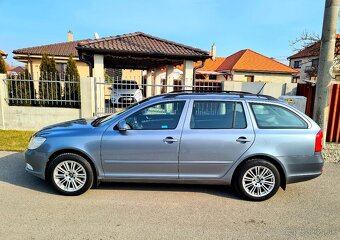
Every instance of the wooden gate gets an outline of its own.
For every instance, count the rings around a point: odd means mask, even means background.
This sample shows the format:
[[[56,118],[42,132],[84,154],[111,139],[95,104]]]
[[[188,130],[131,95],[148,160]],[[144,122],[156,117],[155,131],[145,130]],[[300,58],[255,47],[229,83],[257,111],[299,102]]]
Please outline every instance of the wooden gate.
[[[340,143],[340,87],[340,83],[336,84],[332,84],[330,89],[329,110],[329,115],[327,128],[327,132],[326,141],[329,142],[335,142]],[[305,96],[307,98],[306,109],[306,114],[312,118],[313,116],[314,105],[315,95],[315,91],[316,87],[309,84],[298,84],[297,91],[297,95],[301,96]]]
[[[340,142],[340,91],[340,83],[338,84],[332,84],[330,94],[329,116],[328,120],[327,133],[326,141],[329,142]]]
[[[297,95],[300,96],[304,96],[307,98],[306,105],[306,109],[305,111],[306,115],[307,115],[312,118],[313,116],[314,105],[315,93],[315,86],[314,86],[311,84],[305,83],[307,84],[300,84],[300,82],[297,86]]]

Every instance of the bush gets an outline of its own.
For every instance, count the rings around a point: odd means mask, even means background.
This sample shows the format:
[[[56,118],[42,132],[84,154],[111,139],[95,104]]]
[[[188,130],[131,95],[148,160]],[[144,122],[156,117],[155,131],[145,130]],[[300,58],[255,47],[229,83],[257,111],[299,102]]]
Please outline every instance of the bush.
[[[67,63],[66,70],[65,82],[64,93],[64,99],[69,100],[80,101],[80,77],[76,64],[77,63],[73,60],[72,56],[70,56]],[[75,107],[80,107],[80,102],[75,102],[71,103],[65,103],[66,106]]]
[[[61,88],[59,75],[57,70],[56,65],[54,58],[50,58],[46,55],[43,55],[40,67],[40,78],[41,82],[39,84],[39,98],[44,101],[40,101],[40,105],[43,106],[61,106],[60,102],[56,101],[48,101],[51,100],[60,100],[61,98]],[[57,82],[52,82],[54,81],[59,81]]]

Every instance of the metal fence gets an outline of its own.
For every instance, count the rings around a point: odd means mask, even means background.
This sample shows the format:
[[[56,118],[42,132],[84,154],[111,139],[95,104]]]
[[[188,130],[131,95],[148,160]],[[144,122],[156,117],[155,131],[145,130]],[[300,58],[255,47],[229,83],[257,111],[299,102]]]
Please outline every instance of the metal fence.
[[[7,87],[7,95],[6,100],[10,106],[35,106],[58,107],[80,108],[80,84],[79,79],[75,79],[74,77],[61,77],[61,75],[56,75],[52,76],[49,74],[40,74],[41,78],[45,79],[36,80],[30,79],[29,76],[21,75],[9,77],[4,80]]]
[[[184,80],[173,80],[171,84],[167,83],[165,79],[161,80],[161,84],[156,84],[154,80],[150,83],[147,83],[145,78],[131,78],[122,80],[118,79],[111,79],[108,81],[103,82],[99,81],[95,82],[95,115],[100,116],[116,112],[126,108],[149,97],[157,95],[185,90],[190,90],[196,92],[220,92],[222,89],[222,85],[220,81],[212,80],[195,80],[194,84],[186,85],[183,84]]]

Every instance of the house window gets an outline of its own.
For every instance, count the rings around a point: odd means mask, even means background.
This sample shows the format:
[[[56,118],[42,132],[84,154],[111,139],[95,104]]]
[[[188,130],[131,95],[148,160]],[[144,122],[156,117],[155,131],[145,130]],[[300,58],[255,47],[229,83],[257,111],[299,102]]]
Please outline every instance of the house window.
[[[200,74],[196,74],[196,77],[194,78],[199,79],[203,79],[204,80],[205,79],[204,75]]]
[[[245,76],[247,80],[247,82],[254,82],[254,76],[252,75],[245,75]]]
[[[299,68],[297,69],[301,68],[301,66],[302,60],[296,60],[298,61],[294,61],[294,68]]]
[[[312,67],[318,67],[319,59],[313,59],[312,62]]]
[[[217,75],[209,75],[209,80],[217,80]]]
[[[290,82],[294,83],[298,83],[300,78],[299,76],[293,76],[292,81]]]

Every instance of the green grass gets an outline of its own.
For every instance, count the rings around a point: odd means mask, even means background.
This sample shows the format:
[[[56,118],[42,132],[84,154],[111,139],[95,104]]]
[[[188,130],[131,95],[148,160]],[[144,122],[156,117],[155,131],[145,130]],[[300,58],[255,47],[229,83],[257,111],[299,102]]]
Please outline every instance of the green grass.
[[[27,147],[27,145],[31,136],[34,132],[32,131],[27,131],[7,130],[0,130],[0,150],[7,151],[24,151]]]

